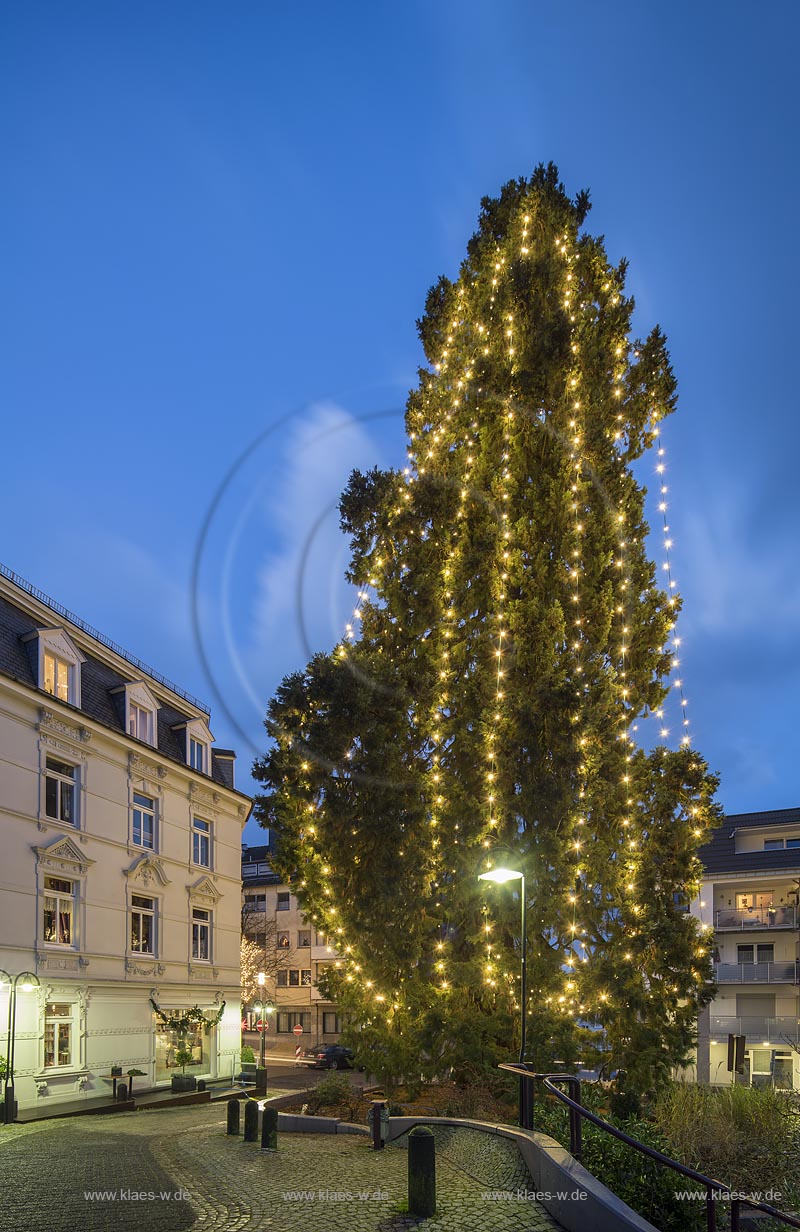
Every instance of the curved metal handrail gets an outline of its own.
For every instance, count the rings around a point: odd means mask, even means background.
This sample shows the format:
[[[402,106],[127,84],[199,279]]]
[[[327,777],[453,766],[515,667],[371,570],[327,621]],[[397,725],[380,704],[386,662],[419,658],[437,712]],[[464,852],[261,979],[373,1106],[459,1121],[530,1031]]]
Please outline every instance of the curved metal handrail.
[[[499,1068],[513,1073],[532,1082],[540,1081],[547,1091],[570,1109],[570,1151],[579,1161],[582,1155],[581,1120],[585,1119],[655,1161],[706,1187],[707,1232],[716,1232],[716,1195],[736,1193],[732,1187],[710,1177],[639,1141],[584,1107],[580,1100],[580,1080],[572,1075],[535,1073],[527,1064],[513,1063],[500,1063]],[[731,1196],[731,1232],[739,1232],[742,1206],[760,1211],[782,1221],[789,1227],[800,1228],[800,1219],[759,1200]],[[571,1098],[555,1086],[556,1082],[567,1083],[576,1091],[578,1099]]]

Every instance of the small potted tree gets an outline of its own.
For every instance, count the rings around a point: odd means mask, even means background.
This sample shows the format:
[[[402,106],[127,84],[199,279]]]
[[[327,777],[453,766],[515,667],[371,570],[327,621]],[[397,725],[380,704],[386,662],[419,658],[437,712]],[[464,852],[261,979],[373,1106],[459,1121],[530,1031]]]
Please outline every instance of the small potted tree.
[[[184,1041],[175,1053],[175,1064],[181,1067],[181,1075],[173,1074],[171,1080],[171,1089],[175,1092],[188,1092],[196,1090],[197,1080],[194,1075],[186,1075],[185,1070],[186,1065],[192,1063],[193,1059],[192,1052],[186,1046]]]

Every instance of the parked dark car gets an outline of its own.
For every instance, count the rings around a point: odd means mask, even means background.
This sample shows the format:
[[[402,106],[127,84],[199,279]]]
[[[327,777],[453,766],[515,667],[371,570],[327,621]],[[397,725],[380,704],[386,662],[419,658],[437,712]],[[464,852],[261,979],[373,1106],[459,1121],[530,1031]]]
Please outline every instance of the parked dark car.
[[[354,1055],[351,1049],[339,1044],[324,1044],[315,1046],[304,1051],[302,1059],[303,1063],[316,1068],[339,1069],[349,1069],[354,1067]]]

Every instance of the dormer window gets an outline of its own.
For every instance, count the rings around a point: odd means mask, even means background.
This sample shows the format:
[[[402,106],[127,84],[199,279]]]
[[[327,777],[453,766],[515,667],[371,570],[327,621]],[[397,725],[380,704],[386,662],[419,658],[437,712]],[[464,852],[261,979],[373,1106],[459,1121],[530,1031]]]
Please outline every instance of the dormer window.
[[[49,651],[45,651],[44,658],[44,687],[46,691],[64,701],[69,701],[69,677],[70,663]]]
[[[119,711],[125,730],[128,735],[153,747],[157,747],[157,723],[158,701],[144,681],[130,682],[112,691],[119,700]]]
[[[205,721],[199,718],[186,720],[172,727],[183,746],[187,766],[199,773],[206,775],[211,775],[211,746],[214,739]]]
[[[154,743],[153,738],[154,715],[152,711],[131,701],[128,708],[128,734],[151,745]]]
[[[62,628],[39,629],[25,636],[23,640],[28,644],[31,663],[39,688],[61,701],[79,707],[81,703],[81,667],[84,657],[70,636]]]

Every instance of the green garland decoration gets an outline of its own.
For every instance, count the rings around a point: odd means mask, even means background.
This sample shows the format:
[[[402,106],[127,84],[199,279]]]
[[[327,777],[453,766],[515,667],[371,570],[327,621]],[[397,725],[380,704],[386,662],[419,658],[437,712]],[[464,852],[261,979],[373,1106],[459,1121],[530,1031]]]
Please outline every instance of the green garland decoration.
[[[164,1012],[151,996],[150,1003],[154,1012],[162,1025],[182,1036],[187,1035],[193,1026],[202,1024],[205,1033],[209,1032],[212,1028],[220,1023],[226,1007],[225,1001],[222,1002],[216,1014],[208,1018],[197,1005],[179,1015],[170,1015]]]

